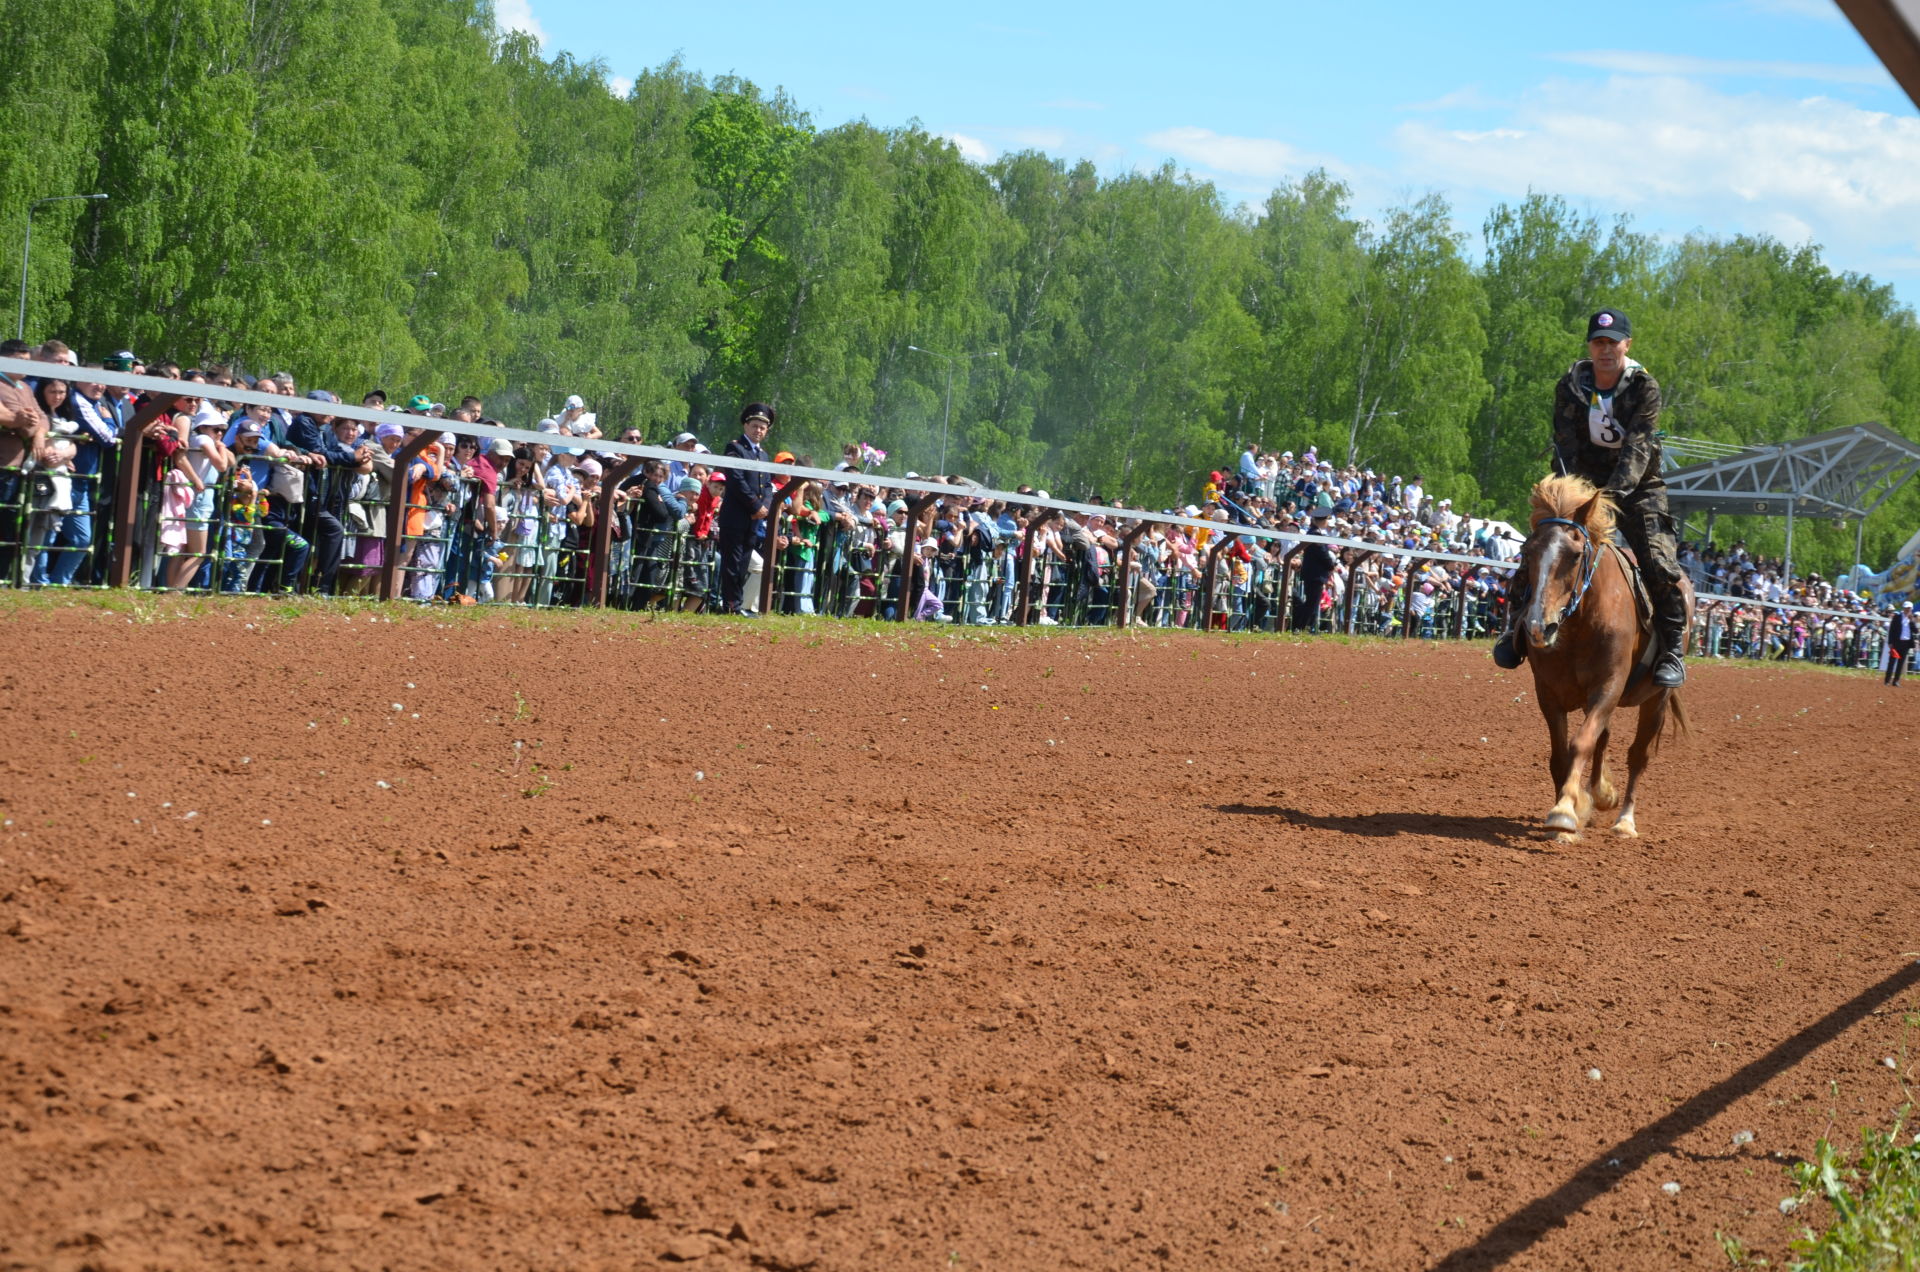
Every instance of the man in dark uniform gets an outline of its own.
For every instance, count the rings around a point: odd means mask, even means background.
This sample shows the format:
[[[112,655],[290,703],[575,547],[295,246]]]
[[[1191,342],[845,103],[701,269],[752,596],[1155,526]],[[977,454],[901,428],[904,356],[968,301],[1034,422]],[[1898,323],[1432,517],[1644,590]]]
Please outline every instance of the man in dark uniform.
[[[1895,687],[1900,685],[1904,670],[1914,651],[1917,626],[1913,601],[1905,601],[1900,610],[1891,614],[1888,623],[1888,664],[1882,683]]]
[[[761,537],[770,508],[773,490],[770,473],[730,468],[726,470],[725,490],[718,518],[717,537],[721,560],[720,591],[723,613],[741,614],[744,588],[756,542]],[[742,435],[727,443],[724,452],[729,457],[766,461],[768,456],[761,446],[777,414],[773,407],[758,402],[747,405],[742,414]]]
[[[1299,559],[1299,574],[1302,585],[1302,595],[1293,605],[1291,626],[1294,631],[1312,632],[1317,621],[1327,582],[1335,570],[1335,557],[1325,543],[1309,539],[1302,548]],[[1332,507],[1315,508],[1309,515],[1311,533],[1318,536],[1329,533],[1329,522],[1333,514]]]
[[[1669,513],[1657,430],[1661,399],[1658,382],[1630,357],[1631,327],[1626,316],[1611,308],[1594,313],[1588,325],[1588,358],[1576,361],[1556,387],[1553,422],[1553,443],[1556,471],[1585,478],[1613,499],[1619,510],[1618,526],[1636,554],[1654,609],[1655,636],[1660,647],[1651,677],[1658,686],[1675,689],[1684,683],[1685,603],[1672,518]],[[1513,624],[1493,649],[1496,664],[1510,670],[1525,659]],[[1520,605],[1517,597],[1509,610],[1517,615]]]

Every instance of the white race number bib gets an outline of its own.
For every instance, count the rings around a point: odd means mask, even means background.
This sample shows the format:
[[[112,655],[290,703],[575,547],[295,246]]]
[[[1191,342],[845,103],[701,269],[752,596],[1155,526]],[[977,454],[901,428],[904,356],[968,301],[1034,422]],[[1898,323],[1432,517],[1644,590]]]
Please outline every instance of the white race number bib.
[[[1613,413],[1613,394],[1597,394],[1590,395],[1589,418],[1590,441],[1599,446],[1617,449],[1623,445],[1625,431]]]

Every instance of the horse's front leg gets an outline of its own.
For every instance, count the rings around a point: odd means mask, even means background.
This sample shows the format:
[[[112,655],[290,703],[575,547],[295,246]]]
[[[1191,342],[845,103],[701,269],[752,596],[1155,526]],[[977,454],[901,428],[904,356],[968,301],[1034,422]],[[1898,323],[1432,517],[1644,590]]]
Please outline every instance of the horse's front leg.
[[[1563,833],[1559,837],[1563,843],[1572,840],[1592,813],[1593,799],[1587,785],[1588,771],[1600,739],[1608,734],[1612,709],[1611,703],[1597,708],[1591,705],[1577,730],[1573,730],[1566,749],[1567,766],[1565,772],[1557,773],[1559,798],[1545,819],[1547,827]]]
[[[1570,739],[1569,712],[1540,699],[1539,705],[1548,727],[1550,738],[1549,766],[1554,789],[1558,793],[1565,785],[1569,775],[1573,770]]]

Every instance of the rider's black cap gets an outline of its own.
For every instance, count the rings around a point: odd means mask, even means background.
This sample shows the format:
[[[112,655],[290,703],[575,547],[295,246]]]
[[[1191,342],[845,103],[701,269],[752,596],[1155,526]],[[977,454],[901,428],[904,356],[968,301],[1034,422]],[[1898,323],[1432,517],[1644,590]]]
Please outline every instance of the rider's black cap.
[[[1594,314],[1589,321],[1587,336],[1588,341],[1598,338],[1617,340],[1623,340],[1631,337],[1631,325],[1626,316],[1617,310],[1610,308],[1603,308]]]

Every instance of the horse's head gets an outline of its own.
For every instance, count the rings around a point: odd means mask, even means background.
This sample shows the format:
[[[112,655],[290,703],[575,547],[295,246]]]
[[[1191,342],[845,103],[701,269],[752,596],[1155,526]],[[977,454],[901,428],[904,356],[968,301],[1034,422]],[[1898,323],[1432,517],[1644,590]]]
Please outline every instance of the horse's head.
[[[1544,651],[1554,648],[1566,618],[1577,609],[1603,538],[1613,525],[1614,507],[1604,494],[1578,478],[1550,478],[1536,486],[1533,497],[1532,531],[1522,553],[1522,572],[1528,587],[1527,607],[1522,618],[1528,646]]]

